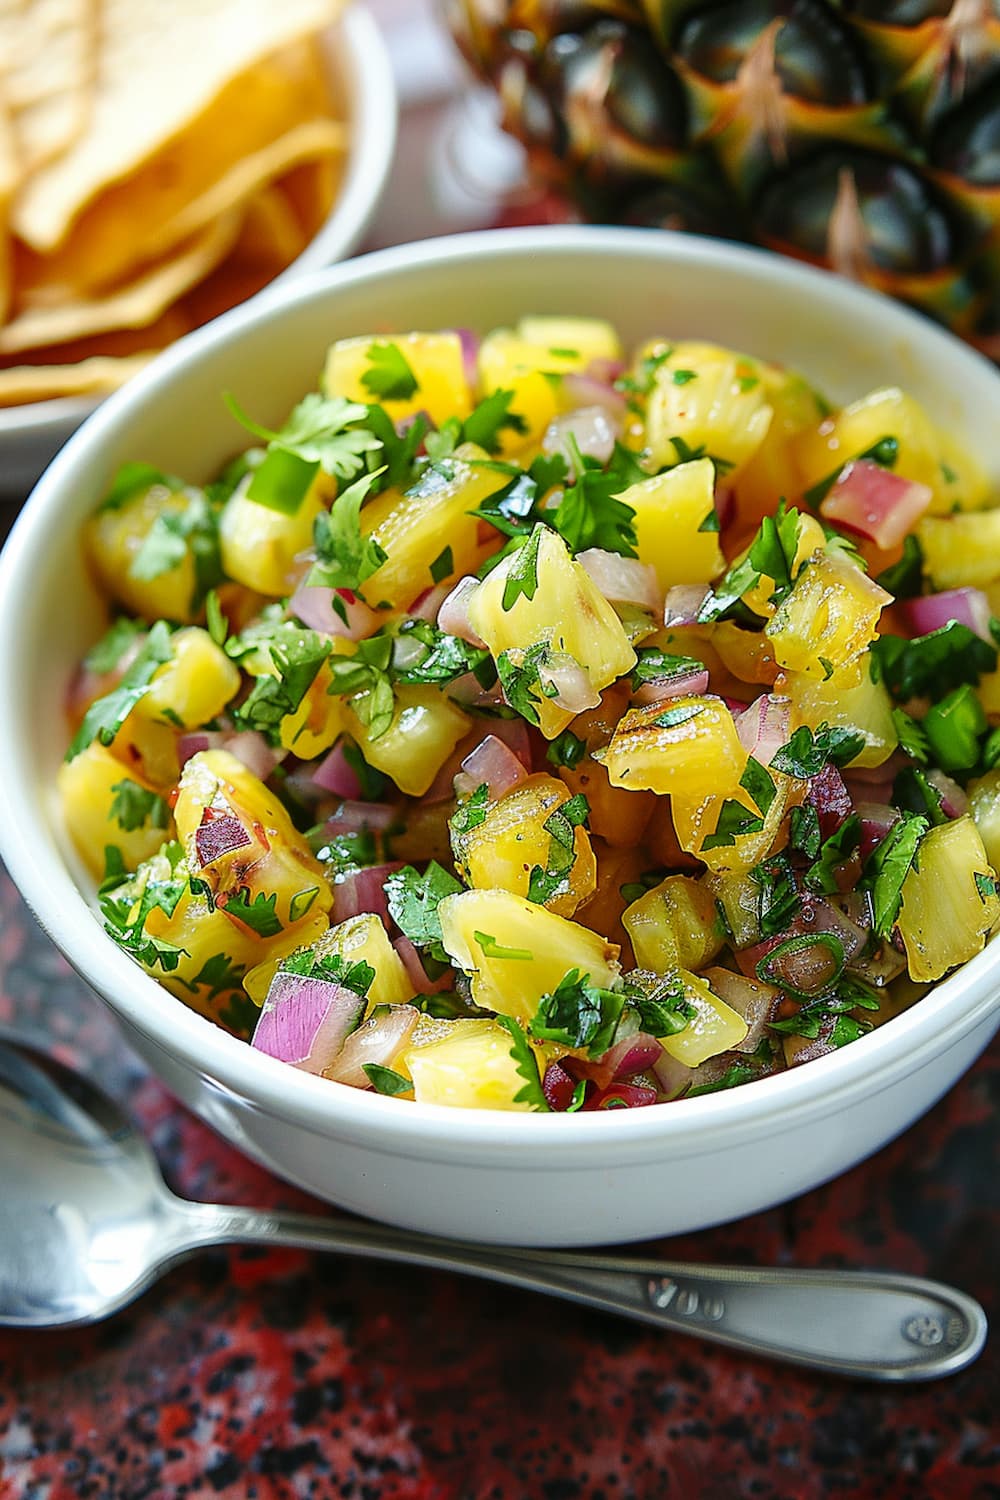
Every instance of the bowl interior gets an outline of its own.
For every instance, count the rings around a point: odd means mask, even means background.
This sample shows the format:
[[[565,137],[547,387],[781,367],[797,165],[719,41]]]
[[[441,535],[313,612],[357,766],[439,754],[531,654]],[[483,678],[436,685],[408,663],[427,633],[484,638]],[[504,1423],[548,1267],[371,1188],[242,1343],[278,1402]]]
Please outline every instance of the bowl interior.
[[[45,926],[97,986],[224,1081],[275,1080],[282,1068],[226,1037],[139,974],[91,922],[79,898],[76,864],[64,838],[52,787],[67,738],[60,705],[78,657],[103,628],[106,613],[81,559],[80,528],[120,463],[142,459],[196,481],[209,478],[247,439],[221,402],[224,391],[264,425],[279,425],[293,404],[314,386],[330,341],[357,334],[455,326],[484,330],[528,312],[601,315],[613,320],[628,347],[655,335],[712,339],[803,370],[835,402],[859,396],[878,384],[902,384],[924,403],[935,420],[966,436],[1000,485],[1000,374],[957,341],[897,306],[840,280],[756,252],[654,231],[546,229],[472,235],[380,252],[264,296],[184,340],[95,414],[51,466],[22,516],[0,562],[0,633],[19,648],[0,655],[0,715],[18,730],[0,744],[0,852]],[[851,1049],[754,1088],[798,1090],[804,1074],[826,1067],[831,1078],[852,1068]],[[990,954],[962,982],[963,1004],[988,1004]],[[328,1084],[302,1077],[302,1097],[317,1102]],[[731,1096],[695,1101],[709,1110],[732,1110]],[[912,1026],[919,1005],[886,1028]],[[882,1030],[855,1047],[878,1043]]]

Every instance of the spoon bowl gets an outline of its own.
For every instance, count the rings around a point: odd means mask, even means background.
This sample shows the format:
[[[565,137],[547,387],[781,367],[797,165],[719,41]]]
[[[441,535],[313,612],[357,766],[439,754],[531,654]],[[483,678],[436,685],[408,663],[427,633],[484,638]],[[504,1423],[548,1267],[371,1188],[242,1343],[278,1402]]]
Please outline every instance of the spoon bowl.
[[[96,1321],[122,1308],[155,1280],[167,1266],[207,1245],[257,1243],[334,1251],[461,1272],[578,1301],[666,1329],[691,1333],[751,1352],[845,1375],[885,1380],[923,1380],[958,1371],[976,1358],[986,1338],[986,1317],[975,1299],[933,1281],[883,1273],[713,1267],[627,1257],[488,1247],[433,1238],[363,1221],[187,1202],[169,1192],[150,1147],[115,1103],[85,1078],[24,1048],[0,1043],[0,1324],[24,1328],[60,1327]]]

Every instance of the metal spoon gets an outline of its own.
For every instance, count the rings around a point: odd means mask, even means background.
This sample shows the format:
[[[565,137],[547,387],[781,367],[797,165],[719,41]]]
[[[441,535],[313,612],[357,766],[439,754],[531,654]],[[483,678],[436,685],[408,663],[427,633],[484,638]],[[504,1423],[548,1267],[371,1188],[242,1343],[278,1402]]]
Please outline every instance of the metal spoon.
[[[982,1307],[969,1296],[932,1280],[885,1273],[715,1267],[609,1255],[513,1249],[442,1240],[366,1221],[195,1203],[178,1198],[166,1188],[151,1150],[117,1106],[83,1077],[25,1048],[0,1044],[0,1324],[31,1329],[95,1322],[128,1304],[170,1265],[204,1247],[226,1243],[261,1243],[352,1254],[461,1272],[566,1298],[675,1332],[681,1331],[750,1352],[830,1372],[879,1380],[926,1380],[963,1369],[981,1352],[988,1328]]]

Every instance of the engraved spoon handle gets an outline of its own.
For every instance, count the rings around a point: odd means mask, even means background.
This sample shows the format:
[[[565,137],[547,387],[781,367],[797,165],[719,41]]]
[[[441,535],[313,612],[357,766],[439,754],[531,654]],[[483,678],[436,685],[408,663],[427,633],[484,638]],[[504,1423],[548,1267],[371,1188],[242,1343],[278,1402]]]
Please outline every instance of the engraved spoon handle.
[[[707,1266],[619,1256],[492,1247],[439,1239],[368,1222],[182,1203],[190,1245],[226,1242],[262,1242],[351,1254],[454,1271],[561,1297],[669,1330],[693,1335],[756,1354],[839,1374],[886,1381],[927,1380],[958,1371],[976,1359],[986,1339],[987,1323],[982,1307],[971,1297],[936,1281],[891,1273]]]

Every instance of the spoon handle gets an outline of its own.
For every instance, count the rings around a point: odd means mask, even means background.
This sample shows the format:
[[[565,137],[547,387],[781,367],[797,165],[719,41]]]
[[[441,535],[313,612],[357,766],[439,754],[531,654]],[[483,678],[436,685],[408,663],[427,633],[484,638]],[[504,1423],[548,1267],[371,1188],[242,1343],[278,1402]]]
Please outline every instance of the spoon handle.
[[[884,1381],[927,1380],[958,1371],[974,1361],[985,1343],[987,1324],[983,1308],[968,1295],[930,1279],[880,1272],[708,1266],[620,1256],[493,1247],[445,1240],[362,1221],[184,1203],[192,1246],[226,1242],[279,1244],[320,1251],[331,1251],[458,1272],[553,1295],[621,1315],[673,1332],[683,1332],[755,1354],[834,1373]]]

